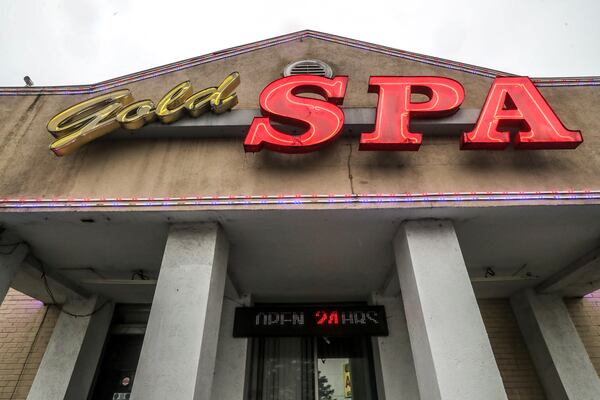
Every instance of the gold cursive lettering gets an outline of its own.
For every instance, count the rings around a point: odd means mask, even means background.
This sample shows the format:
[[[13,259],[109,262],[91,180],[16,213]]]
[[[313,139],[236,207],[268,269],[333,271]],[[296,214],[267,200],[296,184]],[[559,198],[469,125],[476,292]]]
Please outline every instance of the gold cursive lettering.
[[[136,130],[142,127],[156,118],[155,107],[154,103],[150,100],[143,100],[131,104],[122,109],[116,116],[117,122],[124,128],[128,130]]]
[[[233,72],[225,78],[218,87],[210,87],[194,93],[190,81],[182,82],[164,95],[156,105],[149,99],[134,102],[129,90],[125,89],[116,91],[89,99],[75,105],[54,116],[49,122],[47,129],[56,139],[49,148],[58,156],[67,155],[85,144],[121,127],[128,130],[136,130],[153,121],[157,118],[162,122],[167,124],[175,122],[182,117],[185,111],[192,117],[197,117],[209,111],[219,114],[229,110],[239,103],[235,90],[240,83],[240,76],[239,72]]]
[[[50,145],[50,149],[58,156],[67,155],[85,144],[118,128],[119,124],[114,117],[120,109],[133,101],[129,90],[125,89],[116,91],[81,102],[63,111],[52,118],[47,125],[48,130],[57,140]]]

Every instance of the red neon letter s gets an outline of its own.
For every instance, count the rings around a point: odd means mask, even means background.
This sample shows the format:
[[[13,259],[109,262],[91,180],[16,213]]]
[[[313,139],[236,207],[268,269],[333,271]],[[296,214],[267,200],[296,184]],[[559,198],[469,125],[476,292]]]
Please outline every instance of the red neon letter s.
[[[567,130],[528,77],[499,77],[494,80],[474,130],[463,134],[461,141],[461,149],[505,149],[510,141],[509,128],[515,127],[519,130],[514,139],[514,147],[520,149],[569,149],[577,147],[583,140],[580,131],[573,131]]]
[[[334,104],[342,104],[348,80],[348,77],[336,77],[332,79],[317,76],[305,75],[300,75],[282,78],[269,84],[260,94],[260,106],[264,117],[255,117],[244,142],[245,152],[259,152],[263,147],[285,153],[300,153],[313,151],[335,138],[341,131],[344,121],[343,111]],[[292,125],[306,127],[306,132],[301,135],[295,136],[277,130],[270,124],[271,120]],[[301,92],[321,94],[327,101],[296,96]]]
[[[460,83],[452,79],[439,77],[408,77],[374,76],[369,79],[369,92],[379,93],[375,131],[361,134],[359,150],[418,150],[422,140],[422,134],[409,131],[409,122],[411,117],[441,117],[451,115],[457,111],[464,99],[464,89]],[[414,93],[426,95],[430,100],[423,102],[412,102],[410,96]]]

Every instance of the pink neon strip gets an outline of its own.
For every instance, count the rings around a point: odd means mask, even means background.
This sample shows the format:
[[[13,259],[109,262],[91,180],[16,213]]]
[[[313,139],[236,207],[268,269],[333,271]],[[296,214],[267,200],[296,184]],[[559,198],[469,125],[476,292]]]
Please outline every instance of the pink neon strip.
[[[0,209],[45,208],[86,208],[109,207],[131,207],[154,208],[186,206],[233,206],[278,205],[326,204],[370,204],[393,203],[399,204],[412,203],[450,203],[473,202],[500,202],[504,201],[521,202],[550,201],[549,202],[572,200],[582,201],[600,199],[600,190],[563,190],[559,191],[536,191],[520,192],[516,191],[494,192],[449,192],[427,193],[325,194],[299,194],[248,196],[201,196],[167,197],[89,198],[4,198],[0,199]]]

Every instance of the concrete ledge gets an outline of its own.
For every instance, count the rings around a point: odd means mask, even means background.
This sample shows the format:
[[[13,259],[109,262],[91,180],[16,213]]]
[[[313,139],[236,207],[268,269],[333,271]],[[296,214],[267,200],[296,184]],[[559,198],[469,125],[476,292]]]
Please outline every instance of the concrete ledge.
[[[132,131],[121,129],[105,136],[102,140],[145,139],[150,138],[241,138],[245,137],[253,118],[262,116],[259,109],[238,109],[219,115],[209,113],[197,118],[184,117],[175,123],[167,125],[156,122],[149,124],[138,130]],[[461,109],[455,114],[449,117],[433,119],[413,119],[409,128],[413,131],[435,136],[456,136],[473,128],[480,113],[480,109]],[[345,122],[342,134],[348,136],[358,136],[362,133],[372,131],[375,122],[376,108],[343,108],[345,116]],[[284,131],[293,134],[300,134],[303,130],[294,128],[286,129],[280,125],[274,124]]]
[[[581,297],[600,289],[600,246],[589,252],[577,259],[543,282],[535,290],[541,294],[554,294],[566,297]]]

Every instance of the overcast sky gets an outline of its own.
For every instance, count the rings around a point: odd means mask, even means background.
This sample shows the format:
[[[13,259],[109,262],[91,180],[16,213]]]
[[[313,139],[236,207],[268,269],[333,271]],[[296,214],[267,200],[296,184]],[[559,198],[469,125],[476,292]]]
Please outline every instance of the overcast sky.
[[[3,8],[0,17],[0,47],[1,53],[0,86],[22,86],[24,75],[30,75],[36,86],[92,83],[234,46],[304,29],[311,29],[416,52],[532,77],[600,75],[600,45],[599,0],[485,0],[406,1],[358,0],[246,1],[60,0],[1,0]]]

